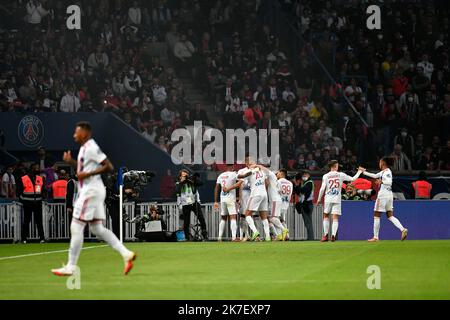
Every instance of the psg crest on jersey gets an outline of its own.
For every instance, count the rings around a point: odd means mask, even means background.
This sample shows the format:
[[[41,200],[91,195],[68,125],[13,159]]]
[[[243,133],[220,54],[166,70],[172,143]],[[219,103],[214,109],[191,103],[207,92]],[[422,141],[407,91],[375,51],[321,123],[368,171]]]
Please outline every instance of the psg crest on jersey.
[[[38,146],[41,142],[44,136],[44,128],[42,123],[40,119],[33,115],[29,115],[24,117],[20,122],[18,126],[18,137],[22,144],[28,147],[34,147]]]

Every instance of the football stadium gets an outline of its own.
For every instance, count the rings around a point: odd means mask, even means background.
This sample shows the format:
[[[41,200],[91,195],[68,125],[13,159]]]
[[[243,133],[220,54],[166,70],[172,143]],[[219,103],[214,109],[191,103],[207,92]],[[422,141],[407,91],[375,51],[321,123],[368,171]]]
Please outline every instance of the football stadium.
[[[231,301],[298,300],[450,300],[450,11],[446,1],[248,0],[30,0],[12,1],[0,0],[0,300],[227,300]],[[190,314],[188,303],[178,314]],[[256,304],[244,312],[257,312]]]

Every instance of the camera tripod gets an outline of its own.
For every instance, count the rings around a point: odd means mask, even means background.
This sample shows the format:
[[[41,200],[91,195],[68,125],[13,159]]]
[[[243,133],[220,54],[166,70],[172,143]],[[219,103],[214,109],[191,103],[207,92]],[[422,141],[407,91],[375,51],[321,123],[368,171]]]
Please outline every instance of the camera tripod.
[[[190,224],[190,234],[192,237],[193,241],[205,241],[205,240],[202,234],[201,224],[199,223],[195,224]]]

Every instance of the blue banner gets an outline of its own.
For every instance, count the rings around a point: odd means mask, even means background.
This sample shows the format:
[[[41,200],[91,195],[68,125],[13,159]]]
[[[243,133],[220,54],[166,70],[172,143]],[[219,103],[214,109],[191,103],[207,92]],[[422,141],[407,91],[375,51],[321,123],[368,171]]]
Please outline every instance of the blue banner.
[[[443,200],[439,201],[427,200],[410,200],[406,201],[394,201],[394,215],[398,218],[405,228],[409,229],[408,239],[413,240],[438,239],[450,239],[450,201]],[[339,222],[339,229],[338,234],[340,240],[363,240],[372,238],[373,234],[373,215],[374,201],[343,201],[342,206],[342,215]],[[396,240],[400,239],[401,232],[386,218],[386,215],[382,215],[381,219],[380,236],[380,240]]]

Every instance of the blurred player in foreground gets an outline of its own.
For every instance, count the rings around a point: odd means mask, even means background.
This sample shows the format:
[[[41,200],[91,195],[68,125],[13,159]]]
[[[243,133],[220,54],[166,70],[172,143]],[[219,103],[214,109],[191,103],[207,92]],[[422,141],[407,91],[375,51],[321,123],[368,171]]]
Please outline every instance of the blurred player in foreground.
[[[318,197],[317,204],[321,202],[322,197],[325,193],[323,216],[323,227],[324,235],[321,240],[321,242],[326,242],[329,238],[328,234],[329,232],[329,215],[332,214],[333,221],[332,226],[332,233],[331,240],[333,243],[336,239],[336,235],[338,230],[338,221],[341,214],[341,195],[342,185],[344,181],[353,181],[357,179],[363,171],[359,169],[355,176],[351,177],[344,173],[338,171],[339,165],[337,160],[331,160],[328,165],[331,171],[323,176],[322,183]]]
[[[376,183],[380,186],[374,208],[374,214],[373,237],[367,241],[372,242],[376,242],[379,240],[380,220],[381,213],[386,213],[388,220],[392,222],[401,232],[401,239],[402,241],[406,239],[408,231],[393,214],[393,198],[392,187],[393,177],[392,172],[389,167],[393,164],[393,159],[389,157],[384,157],[379,162],[380,172],[376,174],[366,172],[364,168],[360,168],[363,172],[363,174],[371,178],[376,179]]]
[[[108,243],[110,246],[121,254],[125,262],[124,274],[127,275],[133,267],[133,262],[136,258],[136,254],[126,248],[112,232],[103,226],[103,222],[106,218],[104,204],[106,193],[105,187],[100,175],[104,173],[113,171],[113,166],[92,137],[92,130],[89,122],[79,122],[76,126],[74,136],[75,142],[81,145],[78,155],[78,161],[72,159],[70,151],[64,153],[63,160],[68,163],[77,168],[77,173],[79,184],[78,195],[74,205],[73,216],[71,224],[71,239],[69,251],[68,264],[58,269],[51,269],[52,273],[59,276],[70,276],[75,272],[77,263],[83,243],[83,235],[85,226],[89,223],[90,231],[100,239]]]

